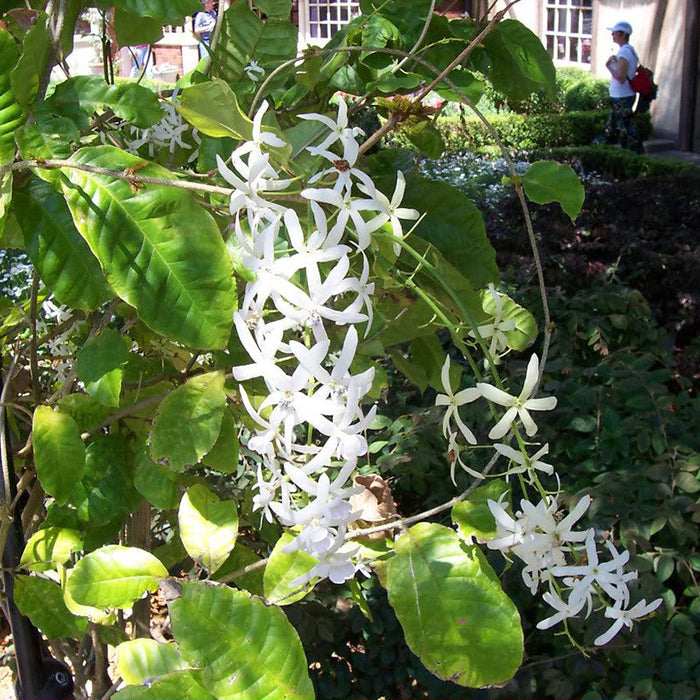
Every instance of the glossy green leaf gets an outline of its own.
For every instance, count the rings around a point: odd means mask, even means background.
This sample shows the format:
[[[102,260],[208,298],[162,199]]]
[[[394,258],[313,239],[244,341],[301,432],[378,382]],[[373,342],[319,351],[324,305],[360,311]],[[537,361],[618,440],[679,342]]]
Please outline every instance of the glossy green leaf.
[[[292,552],[285,552],[284,549],[291,543],[294,538],[291,534],[285,533],[278,540],[270,556],[263,575],[264,594],[266,599],[271,603],[282,606],[291,604],[305,597],[314,586],[318,579],[312,579],[309,583],[291,585],[295,579],[308,572],[318,563],[316,559],[308,553],[298,549]]]
[[[160,404],[151,432],[151,455],[156,460],[166,458],[173,469],[181,469],[187,465],[197,464],[213,447],[220,433],[226,401],[223,372],[215,372],[193,377],[185,384],[169,394]]]
[[[79,379],[85,383],[87,393],[103,404],[115,407],[119,405],[119,397],[123,372],[122,367],[127,361],[129,356],[129,343],[116,329],[108,328],[88,341],[78,352],[76,358],[76,372]]]
[[[136,308],[143,321],[156,332],[189,346],[208,349],[224,347],[230,334],[235,298],[230,260],[216,223],[210,214],[197,204],[190,193],[171,187],[156,185],[133,189],[128,182],[68,168],[66,172],[71,181],[65,191],[74,222],[98,259],[111,286],[120,297]],[[142,159],[109,146],[80,149],[73,158],[78,163],[118,170],[134,168],[144,175],[173,179],[169,172],[155,165],[145,167]]]
[[[376,12],[391,22],[397,27],[402,38],[404,48],[412,46],[423,27],[430,8],[430,0],[360,0],[360,7],[363,14],[368,15]]]
[[[57,503],[65,504],[68,500],[76,482],[80,480],[85,470],[85,448],[76,423],[71,417],[46,406],[38,406],[34,412],[33,423],[33,445],[36,471],[42,486],[47,493],[55,498]]]
[[[171,643],[165,644],[146,638],[139,638],[122,643],[116,649],[116,663],[118,672],[126,684],[140,684],[147,680],[175,671],[185,669],[180,653],[176,645]]]
[[[224,563],[235,544],[238,532],[238,514],[235,500],[222,501],[202,484],[196,484],[188,489],[182,498],[178,514],[180,536],[187,553],[210,573],[214,572]]]
[[[78,128],[70,119],[37,110],[36,104],[34,108],[35,123],[23,125],[15,131],[15,138],[23,159],[68,159],[73,153],[72,144],[78,140],[80,135]],[[60,183],[61,175],[60,171],[55,169],[34,169],[37,176],[49,182],[56,186]]]
[[[177,476],[175,472],[163,465],[156,463],[150,458],[147,448],[143,447],[137,452],[134,462],[134,485],[141,495],[155,507],[164,510],[178,508],[179,496],[176,480]]]
[[[143,17],[126,11],[119,7],[115,7],[113,26],[119,45],[136,46],[140,44],[153,44],[160,40],[163,36],[163,31],[162,22],[158,19],[151,17]]]
[[[14,599],[22,614],[28,617],[34,625],[49,638],[69,637],[76,639],[80,639],[86,630],[87,620],[73,615],[64,604],[62,588],[57,583],[40,577],[21,575],[16,575],[14,583]]]
[[[215,580],[221,580],[227,576],[259,561],[260,557],[253,550],[238,542],[227,559],[221,566],[212,576],[211,578]],[[242,575],[230,581],[229,583],[264,598],[264,589],[263,578],[264,566],[255,570]]]
[[[226,473],[234,473],[240,464],[238,458],[239,454],[238,427],[234,418],[229,410],[225,410],[223,416],[220,432],[216,442],[211,450],[202,458],[202,462],[213,469]]]
[[[121,9],[134,15],[156,18],[163,24],[180,24],[185,19],[202,9],[201,3],[197,0],[115,0],[112,4]]]
[[[103,609],[110,608],[128,608],[145,593],[155,591],[158,586],[158,579],[168,577],[168,572],[159,560],[151,554],[138,548],[115,545],[108,545],[87,555],[77,563],[67,585],[73,600],[79,604]]]
[[[214,696],[205,689],[201,682],[201,672],[188,670],[173,672],[159,678],[148,685],[127,686],[119,691],[113,696],[114,700],[171,700],[175,698],[179,700],[215,700]]]
[[[0,178],[0,247],[13,247],[5,243],[5,223],[8,217],[10,204],[12,200],[13,192],[13,172],[9,171]]]
[[[529,311],[515,302],[505,294],[501,294],[501,321],[511,321],[516,325],[513,330],[505,332],[509,347],[517,351],[522,351],[530,347],[537,337],[538,330],[536,321]],[[490,324],[496,313],[495,303],[491,294],[487,289],[480,292],[482,300],[482,309],[492,318],[486,322]]]
[[[75,506],[77,515],[80,521],[94,527],[122,518],[139,505],[140,497],[133,485],[130,464],[131,458],[126,441],[117,433],[106,435],[97,435],[89,444],[86,451],[85,472],[82,478],[74,487],[70,497],[71,504]]]
[[[456,70],[449,74],[450,81],[454,86],[454,88],[444,83],[437,85],[435,90],[443,99],[456,102],[463,102],[463,94],[475,104],[479,102],[484,92],[485,86],[483,82],[476,78],[476,76],[467,70]]]
[[[517,609],[501,588],[498,578],[478,548],[465,545],[451,529],[433,523],[421,523],[412,527],[395,542],[396,555],[387,563],[385,583],[390,602],[404,630],[408,645],[430,671],[441,677],[468,687],[479,687],[504,683],[512,677],[521,664],[523,651],[523,634]]]
[[[16,189],[14,211],[23,234],[27,252],[45,284],[51,288],[58,301],[73,308],[92,311],[113,295],[103,274],[98,261],[75,227],[64,199],[47,182],[32,176],[22,187]]]
[[[33,534],[27,542],[21,557],[20,568],[36,571],[44,571],[55,568],[57,564],[64,564],[69,561],[72,553],[82,549],[83,543],[82,533],[74,529],[54,527],[46,527]]]
[[[504,493],[509,492],[509,486],[503,479],[488,481],[474,490],[465,500],[455,504],[452,510],[452,522],[457,525],[459,535],[468,545],[475,541],[480,542],[486,542],[496,537],[496,523],[487,503],[489,499],[497,502]]]
[[[178,112],[203,134],[214,137],[231,137],[235,139],[252,139],[252,123],[240,108],[235,94],[227,84],[221,79],[214,79],[184,89],[180,95],[180,99],[176,106]]]
[[[42,12],[24,37],[22,54],[10,76],[11,83],[15,98],[19,104],[26,108],[31,104],[37,93],[41,79],[46,69],[50,50],[50,38],[46,25],[46,15]]]
[[[110,409],[100,404],[87,394],[80,393],[78,394],[70,394],[58,400],[58,407],[61,412],[67,414],[73,418],[76,422],[80,431],[85,432],[100,425],[111,413]]]
[[[121,82],[114,85],[108,85],[101,76],[76,76],[59,83],[47,102],[57,114],[71,119],[81,128],[87,127],[89,117],[97,110],[109,108],[119,117],[138,127],[148,127],[159,121],[164,115],[155,93],[147,88],[134,82]]]
[[[582,209],[585,196],[585,191],[575,171],[567,164],[562,164],[552,161],[539,161],[532,164],[528,170],[522,177],[523,187],[528,198],[532,201],[541,204],[552,202],[558,202],[573,222]]]
[[[14,131],[22,125],[26,117],[26,113],[17,100],[11,85],[11,72],[14,68],[19,58],[19,51],[10,33],[0,27],[0,166],[12,161],[15,151]]]
[[[544,47],[540,38],[518,20],[506,19],[496,25],[495,29],[486,37],[483,43],[490,60],[490,68],[488,75],[495,88],[513,100],[522,100],[538,89],[543,89],[550,95],[554,95],[556,74],[552,59]]]
[[[314,698],[314,690],[308,675],[306,658],[298,635],[282,611],[277,606],[269,606],[245,592],[223,587],[208,587],[201,584],[184,584],[182,597],[170,603],[170,614],[175,638],[185,661],[196,667],[204,667],[202,674],[203,685],[214,695],[228,700],[300,699]]]
[[[221,34],[214,53],[213,65],[220,76],[228,83],[243,81],[250,82],[243,69],[254,59],[268,72],[284,61],[295,57],[297,49],[297,28],[287,18],[269,17],[264,21],[250,9],[247,0],[236,0],[225,13]]]

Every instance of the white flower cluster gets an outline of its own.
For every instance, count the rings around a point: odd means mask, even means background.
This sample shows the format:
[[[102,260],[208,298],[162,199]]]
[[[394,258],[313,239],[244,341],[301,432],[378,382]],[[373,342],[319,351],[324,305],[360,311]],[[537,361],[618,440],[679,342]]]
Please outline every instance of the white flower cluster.
[[[643,599],[631,607],[628,582],[637,578],[637,571],[625,571],[630,552],[619,553],[611,542],[606,542],[609,558],[602,562],[596,547],[595,530],[577,531],[573,528],[587,510],[591,502],[590,496],[583,497],[567,515],[559,512],[557,499],[542,493],[541,500],[536,505],[525,498],[520,501],[521,510],[512,517],[507,513],[501,498],[498,502],[488,499],[488,505],[496,523],[496,537],[488,542],[488,548],[517,556],[524,564],[522,571],[523,580],[533,595],[543,585],[548,587],[542,598],[555,610],[554,614],[538,623],[538,628],[545,629],[578,615],[585,609],[587,618],[592,611],[594,595],[604,603],[606,617],[614,620],[609,629],[594,640],[596,645],[605,645],[625,626],[631,628],[634,620],[649,614],[662,603],[660,598],[648,604]],[[455,465],[459,464],[469,474],[481,478],[480,474],[465,465],[461,458],[458,435],[474,446],[478,440],[459,415],[459,407],[482,397],[508,409],[489,432],[489,439],[496,440],[502,438],[510,431],[516,419],[520,420],[528,437],[533,437],[538,429],[529,411],[553,410],[557,402],[555,397],[531,398],[539,377],[539,360],[534,354],[529,362],[522,390],[517,397],[487,383],[477,383],[475,388],[468,388],[454,393],[449,377],[450,360],[448,355],[442,370],[442,382],[446,392],[437,396],[436,405],[447,407],[443,421],[443,432],[448,439],[453,483]],[[523,445],[519,451],[505,444],[496,443],[494,449],[511,462],[505,476],[524,475],[523,487],[526,482],[540,489],[537,472],[555,476],[554,466],[540,460],[550,451],[548,443],[530,456]],[[492,324],[478,328],[483,337],[496,338],[498,320]],[[491,351],[498,350],[499,341],[492,340]],[[496,315],[500,314],[501,304],[495,303]]]
[[[164,102],[165,116],[158,122],[152,126],[144,129],[132,126],[130,128],[132,134],[135,138],[126,143],[126,149],[130,152],[136,154],[143,145],[148,144],[148,155],[152,157],[156,149],[167,147],[172,154],[177,147],[185,149],[193,149],[192,145],[182,140],[183,136],[190,130],[190,126],[176,110],[174,104],[177,97],[178,90],[174,89],[170,103]],[[197,129],[192,129],[192,137],[196,144],[202,143]],[[199,149],[194,148],[188,159],[188,163],[194,161],[198,157]]]
[[[319,561],[312,571],[296,580],[295,585],[326,576],[337,584],[366,569],[358,555],[358,547],[344,540],[348,524],[361,516],[350,505],[350,497],[361,489],[352,486],[351,478],[359,459],[368,451],[364,433],[375,416],[375,406],[365,413],[360,405],[373,383],[374,369],[352,375],[350,370],[359,340],[357,326],[365,323],[365,334],[371,325],[373,284],[369,282],[369,263],[365,253],[372,233],[389,221],[396,236],[401,234],[400,218],[418,218],[418,212],[398,208],[405,183],[399,172],[396,191],[391,201],[378,192],[370,178],[354,167],[359,151],[356,132],[347,125],[347,107],[341,99],[336,121],[319,114],[301,115],[329,127],[332,132],[309,152],[330,161],[332,166],[312,179],[318,185],[335,175],[334,185],[302,190],[313,220],[308,233],[297,211],[270,198],[291,184],[271,165],[269,148],[285,147],[284,141],[261,125],[267,107],[264,103],[254,118],[252,139],[235,150],[230,157],[231,167],[218,157],[219,172],[234,188],[230,203],[236,238],[244,253],[244,263],[256,276],[247,284],[240,309],[234,315],[235,329],[252,362],[232,369],[239,383],[260,377],[268,392],[256,408],[244,386],[240,386],[241,399],[257,427],[247,446],[260,456],[254,508],[292,528],[295,536],[287,551],[305,550]],[[363,268],[359,277],[352,275],[351,254]],[[340,142],[342,157],[327,150]],[[353,196],[356,185],[367,197],[359,199]],[[346,235],[354,231],[354,242]]]
[[[47,340],[45,344],[50,354],[48,357],[40,357],[41,364],[53,370],[56,374],[56,381],[63,382],[69,377],[73,363],[72,357],[75,351],[75,346],[70,337],[76,328],[78,320],[56,336]],[[58,305],[49,297],[42,304],[43,319],[37,320],[37,334],[40,338],[49,332],[49,326],[45,319],[50,319],[53,325],[58,325],[68,320],[71,315],[70,309],[65,306]]]

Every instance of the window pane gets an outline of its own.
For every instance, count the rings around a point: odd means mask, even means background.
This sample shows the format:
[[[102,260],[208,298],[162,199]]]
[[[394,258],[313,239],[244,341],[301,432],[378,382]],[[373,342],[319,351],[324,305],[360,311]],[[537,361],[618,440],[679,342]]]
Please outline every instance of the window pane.
[[[569,60],[578,62],[578,53],[579,39],[573,37],[569,39]]]
[[[580,12],[576,10],[572,10],[570,13],[570,33],[579,33],[579,23],[581,16]]]
[[[560,9],[558,12],[558,23],[557,30],[561,32],[566,32],[566,23],[567,11],[564,9]]]
[[[554,31],[555,27],[555,12],[552,8],[547,11],[547,31]]]

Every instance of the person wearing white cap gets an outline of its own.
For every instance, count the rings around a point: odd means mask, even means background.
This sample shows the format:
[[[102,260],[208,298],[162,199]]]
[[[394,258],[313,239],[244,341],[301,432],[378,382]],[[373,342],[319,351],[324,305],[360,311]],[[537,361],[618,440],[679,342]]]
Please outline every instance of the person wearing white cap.
[[[636,51],[628,42],[633,29],[628,22],[620,21],[613,26],[608,28],[612,33],[613,40],[619,47],[618,53],[609,58],[606,65],[611,75],[609,91],[611,103],[611,113],[606,127],[604,141],[610,144],[619,143],[626,148],[643,153],[643,145],[632,122],[633,110],[636,94],[630,85],[630,80],[635,74],[639,61]]]

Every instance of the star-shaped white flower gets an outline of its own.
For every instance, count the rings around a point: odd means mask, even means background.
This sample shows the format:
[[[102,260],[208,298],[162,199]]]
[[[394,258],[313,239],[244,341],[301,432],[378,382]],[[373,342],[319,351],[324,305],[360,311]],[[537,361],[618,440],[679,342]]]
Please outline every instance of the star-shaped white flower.
[[[606,632],[595,639],[593,644],[600,646],[607,644],[625,625],[632,630],[634,620],[644,617],[648,615],[659,607],[663,601],[661,597],[647,605],[645,598],[641,600],[631,608],[627,609],[622,609],[621,604],[606,608],[605,612],[605,616],[615,621]]]
[[[529,457],[522,452],[514,449],[507,445],[498,443],[493,445],[497,452],[506,457],[516,464],[508,470],[507,475],[517,474],[533,470],[539,470],[546,474],[551,475],[554,471],[553,465],[540,461],[540,457],[549,453],[549,445],[547,444],[531,456]]]
[[[449,374],[450,364],[450,358],[447,354],[441,373],[442,384],[445,390],[446,394],[438,394],[435,403],[436,406],[446,406],[447,409],[443,418],[443,433],[446,438],[453,432],[450,426],[450,420],[454,417],[455,422],[460,432],[469,443],[473,445],[477,443],[476,438],[472,432],[461,419],[458,410],[459,406],[472,402],[481,397],[481,391],[477,388],[468,388],[460,391],[455,394],[451,386]]]
[[[533,399],[529,398],[537,384],[539,373],[539,363],[537,355],[533,354],[528,365],[525,379],[521,393],[516,397],[487,383],[476,383],[483,397],[497,404],[507,407],[507,411],[499,421],[491,430],[489,434],[489,439],[499,439],[507,433],[516,417],[519,416],[529,437],[534,436],[537,431],[537,426],[530,415],[529,410],[541,411],[554,409],[558,403],[556,397],[549,397]]]

